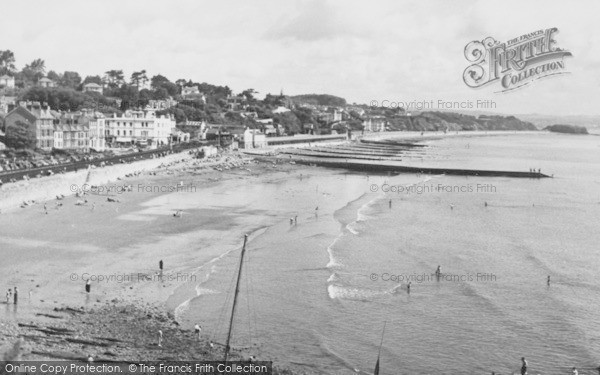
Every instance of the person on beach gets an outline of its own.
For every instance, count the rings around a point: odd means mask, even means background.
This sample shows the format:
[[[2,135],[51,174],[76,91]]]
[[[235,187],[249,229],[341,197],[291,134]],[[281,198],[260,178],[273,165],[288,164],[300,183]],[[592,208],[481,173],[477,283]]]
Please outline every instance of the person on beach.
[[[198,339],[199,340],[200,340],[201,328],[202,327],[198,324],[197,324],[194,326],[194,330],[196,335]]]
[[[161,272],[163,269],[164,264],[162,259],[160,260],[159,261],[159,268]]]
[[[521,358],[522,362],[521,371],[521,375],[526,375],[527,373],[527,367],[528,365],[526,359],[525,361],[525,357],[523,357]]]
[[[485,207],[489,206],[488,205],[487,200],[484,204]]]
[[[14,288],[14,304],[16,305],[18,301],[18,290],[16,286]]]
[[[573,366],[572,370],[572,374],[574,375],[578,375],[578,372],[575,366],[574,368]]]
[[[91,290],[91,280],[89,279],[87,279],[85,286],[85,291],[89,294]]]
[[[297,214],[294,218],[294,225],[297,225],[297,216],[298,218]]]
[[[162,347],[163,334],[162,330],[159,330],[158,333],[158,347]]]
[[[290,225],[293,225],[293,218],[290,218]]]
[[[391,210],[392,206],[392,201],[390,198],[389,203],[389,207]]]
[[[441,274],[441,267],[439,264],[435,272],[436,277],[438,277],[439,278]]]
[[[550,286],[550,284],[551,278],[549,274],[547,277],[547,285]]]
[[[407,287],[407,293],[410,294],[411,286],[411,282],[408,282]]]
[[[6,293],[6,304],[9,304],[10,303],[10,299],[12,292],[11,294],[11,289],[9,288]]]

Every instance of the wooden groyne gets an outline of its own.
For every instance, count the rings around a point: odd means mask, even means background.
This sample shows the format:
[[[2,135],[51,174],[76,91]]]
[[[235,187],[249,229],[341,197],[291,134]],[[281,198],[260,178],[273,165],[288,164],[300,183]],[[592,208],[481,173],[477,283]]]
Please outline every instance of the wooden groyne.
[[[427,145],[413,143],[407,142],[383,141],[367,140],[361,138],[360,143],[384,146],[388,147],[392,146],[406,148],[410,148],[427,147]]]
[[[332,168],[340,168],[367,173],[415,173],[439,175],[443,174],[448,175],[470,176],[493,177],[533,178],[550,178],[551,176],[536,172],[516,171],[485,170],[479,169],[465,169],[443,168],[417,167],[401,165],[392,162],[380,161],[379,162],[363,160],[348,160],[344,162],[332,160],[326,160],[314,158],[294,158],[295,162],[300,164],[313,165]]]

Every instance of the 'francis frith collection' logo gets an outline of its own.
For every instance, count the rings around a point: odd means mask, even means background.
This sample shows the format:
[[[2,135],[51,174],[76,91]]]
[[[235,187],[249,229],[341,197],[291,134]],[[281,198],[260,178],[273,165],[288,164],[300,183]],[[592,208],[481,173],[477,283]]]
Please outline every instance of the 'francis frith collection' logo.
[[[521,36],[502,43],[491,37],[487,37],[481,41],[471,41],[464,49],[465,58],[473,64],[466,68],[463,74],[463,78],[466,85],[473,88],[477,88],[498,81],[501,86],[500,92],[510,91],[528,84],[540,78],[568,73],[565,69],[565,57],[572,56],[570,52],[556,46],[556,42],[553,38],[558,29],[553,27],[545,30],[539,30]]]

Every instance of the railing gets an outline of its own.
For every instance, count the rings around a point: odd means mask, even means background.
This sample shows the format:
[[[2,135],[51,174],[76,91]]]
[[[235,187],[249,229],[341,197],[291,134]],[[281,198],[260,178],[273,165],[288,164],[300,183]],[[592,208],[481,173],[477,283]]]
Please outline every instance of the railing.
[[[171,153],[175,153],[199,147],[201,145],[193,144],[179,144],[172,147],[172,151],[169,147],[126,154],[107,157],[90,160],[85,160],[54,165],[0,172],[0,179],[4,183],[8,182],[13,179],[17,180],[22,179],[26,175],[32,178],[41,175],[49,175],[51,171],[53,174],[62,172],[77,171],[83,169],[87,169],[89,165],[100,166],[102,163],[107,164],[115,164],[123,162],[130,162],[136,160],[150,159],[154,155],[166,152]]]

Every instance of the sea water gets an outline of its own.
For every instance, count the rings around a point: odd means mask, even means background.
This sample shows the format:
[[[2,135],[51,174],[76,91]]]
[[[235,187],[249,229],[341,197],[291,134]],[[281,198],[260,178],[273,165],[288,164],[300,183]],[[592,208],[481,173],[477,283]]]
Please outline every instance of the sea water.
[[[510,134],[505,136],[457,138],[428,141],[427,151],[406,155],[405,164],[419,166],[530,171],[530,167],[555,177],[542,179],[493,178],[411,174],[377,176],[332,170],[301,177],[296,175],[272,184],[247,189],[232,186],[244,197],[235,203],[272,220],[252,236],[247,248],[231,345],[243,353],[302,370],[329,374],[372,373],[385,321],[386,327],[381,354],[382,373],[438,374],[518,372],[521,357],[526,357],[532,373],[561,374],[573,367],[588,368],[600,366],[600,282],[596,274],[600,267],[598,222],[600,218],[600,137],[549,134],[529,135]],[[206,263],[192,265],[203,275],[194,295],[180,306],[179,313],[183,322],[202,322],[204,333],[217,343],[224,343],[239,263],[239,249]],[[383,186],[401,187],[394,193],[381,191]],[[442,274],[438,278],[434,273],[439,264]],[[298,214],[297,223],[289,220]]]

